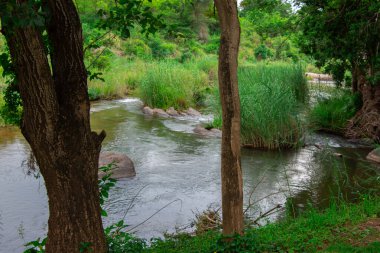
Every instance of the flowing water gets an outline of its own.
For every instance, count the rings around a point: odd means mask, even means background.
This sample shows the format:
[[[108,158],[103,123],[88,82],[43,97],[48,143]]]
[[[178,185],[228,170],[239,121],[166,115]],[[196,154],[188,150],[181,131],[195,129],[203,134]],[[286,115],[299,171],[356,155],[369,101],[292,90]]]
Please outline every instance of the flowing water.
[[[123,219],[137,236],[149,239],[153,237],[161,236],[166,232],[174,232],[178,229],[191,230],[191,223],[196,213],[211,207],[218,208],[221,199],[220,186],[220,139],[202,137],[193,133],[194,127],[200,123],[209,121],[211,117],[168,119],[152,118],[141,113],[141,102],[135,99],[126,99],[117,101],[107,101],[94,104],[92,108],[92,123],[95,130],[105,129],[107,134],[102,151],[115,151],[125,153],[134,161],[137,174],[135,178],[120,180],[111,192],[106,207],[109,216],[104,219],[105,226]],[[267,219],[272,220],[284,215],[284,206],[292,200],[296,207],[303,209],[309,202],[321,207],[328,205],[331,196],[354,198],[360,190],[375,184],[367,179],[379,172],[378,168],[365,161],[365,156],[370,150],[348,142],[339,138],[326,135],[313,135],[308,142],[315,144],[295,151],[273,152],[243,149],[242,154],[242,162],[246,205],[251,203],[252,207],[248,212],[249,216],[256,217],[278,205],[282,205]],[[29,155],[29,148],[19,131],[14,128],[0,128],[0,252],[22,252],[24,243],[46,235],[48,214],[48,201],[43,179],[37,172],[30,172],[25,162]],[[332,152],[342,154],[343,158],[328,155]],[[329,153],[319,148],[319,146],[329,147]]]

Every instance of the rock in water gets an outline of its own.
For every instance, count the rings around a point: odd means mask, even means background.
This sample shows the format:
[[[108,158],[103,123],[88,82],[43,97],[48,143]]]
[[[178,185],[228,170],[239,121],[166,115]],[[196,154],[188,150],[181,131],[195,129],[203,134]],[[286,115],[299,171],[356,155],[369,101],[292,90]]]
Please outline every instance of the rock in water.
[[[169,117],[169,113],[168,115],[163,109],[154,108],[156,109],[153,109],[153,114],[159,117],[169,118],[167,117]]]
[[[99,167],[102,167],[107,165],[111,163],[115,163],[116,167],[112,170],[112,174],[111,178],[117,179],[134,177],[136,174],[133,162],[132,161],[127,155],[121,153],[115,152],[101,152],[99,158]],[[103,172],[99,172],[98,177],[99,175],[99,178],[103,177],[106,174]]]
[[[368,154],[367,159],[374,162],[380,163],[380,148],[376,148],[378,149],[375,149]]]
[[[218,129],[212,128],[214,129],[209,130],[205,128],[200,125],[197,125],[195,129],[193,131],[198,134],[205,137],[216,137],[221,138],[222,136],[222,131]]]
[[[198,117],[201,116],[201,113],[194,109],[190,107],[186,112],[189,116],[194,116]]]
[[[144,114],[152,116],[154,114],[153,109],[149,108],[151,107],[146,106],[143,108],[143,112]]]
[[[179,115],[179,113],[172,107],[170,107],[170,108],[166,110],[166,113],[173,117],[178,117]]]

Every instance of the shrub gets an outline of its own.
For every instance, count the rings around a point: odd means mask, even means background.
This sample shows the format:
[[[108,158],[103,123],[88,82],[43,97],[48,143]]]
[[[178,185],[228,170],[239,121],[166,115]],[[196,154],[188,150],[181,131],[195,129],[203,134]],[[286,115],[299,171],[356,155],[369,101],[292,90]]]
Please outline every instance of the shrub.
[[[309,120],[311,127],[317,130],[321,130],[335,133],[342,134],[348,122],[348,120],[352,118],[361,107],[361,99],[359,94],[354,94],[354,95],[349,92],[341,91],[343,92],[337,92],[329,98],[320,100],[316,106],[312,109],[309,116]]]
[[[150,48],[143,40],[139,39],[134,39],[130,38],[123,43],[123,47],[125,54],[133,58],[136,57],[143,58],[147,58],[151,57],[152,53],[152,51]]]

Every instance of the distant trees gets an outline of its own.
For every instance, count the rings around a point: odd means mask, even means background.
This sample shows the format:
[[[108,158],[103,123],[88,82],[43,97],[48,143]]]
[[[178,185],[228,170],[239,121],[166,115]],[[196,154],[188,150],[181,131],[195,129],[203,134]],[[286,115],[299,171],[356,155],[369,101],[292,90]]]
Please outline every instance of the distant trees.
[[[222,189],[222,200],[223,232],[224,235],[242,234],[244,229],[243,218],[243,188],[241,162],[241,153],[240,148],[241,144],[240,137],[240,127],[241,123],[240,114],[240,101],[239,97],[237,73],[238,63],[238,53],[240,41],[240,26],[238,16],[236,0],[215,0],[215,4],[217,8],[221,30],[221,40],[219,54],[219,68],[218,72],[219,80],[219,86],[222,109],[223,124],[222,128],[221,163]]]
[[[380,38],[380,1],[360,0],[334,0],[330,1],[310,0],[296,0],[300,8],[299,14],[302,20],[301,24],[303,33],[301,39],[303,51],[314,56],[320,66],[327,64],[338,81],[342,81],[345,70],[349,70],[352,74],[352,87],[354,92],[358,92],[362,95],[363,104],[362,108],[350,122],[346,131],[347,136],[353,138],[371,138],[380,142]]]

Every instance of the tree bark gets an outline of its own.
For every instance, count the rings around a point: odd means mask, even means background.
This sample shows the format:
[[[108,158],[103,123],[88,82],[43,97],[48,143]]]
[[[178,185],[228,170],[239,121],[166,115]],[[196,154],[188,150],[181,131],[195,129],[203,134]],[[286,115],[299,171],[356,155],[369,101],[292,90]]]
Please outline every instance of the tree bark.
[[[359,74],[359,69],[357,65],[355,64],[357,63],[353,63],[352,66],[352,72],[351,70],[352,76],[352,93],[354,93],[358,92],[358,88]]]
[[[243,199],[241,161],[240,159],[241,155],[240,149],[241,145],[240,138],[240,101],[239,97],[237,73],[238,63],[238,53],[240,41],[240,26],[238,18],[237,5],[236,0],[215,0],[215,4],[218,12],[221,30],[221,40],[219,54],[219,64],[218,68],[219,85],[222,108],[223,126],[222,130],[221,165],[222,191],[223,235],[243,234]]]
[[[357,113],[354,118],[349,121],[346,131],[346,135],[347,137],[356,139],[361,138],[369,138],[379,143],[380,141],[380,84],[375,85],[371,85],[366,82],[364,76],[359,78],[359,88],[362,95],[363,105],[361,109]]]
[[[88,252],[101,253],[106,252],[106,244],[100,212],[99,193],[97,181],[98,159],[102,141],[105,136],[104,131],[99,135],[91,131],[90,125],[89,102],[87,91],[87,77],[83,59],[83,53],[82,32],[79,18],[72,0],[44,1],[50,13],[48,32],[51,45],[51,53],[52,75],[45,47],[40,29],[30,25],[20,26],[14,24],[12,20],[24,18],[21,7],[25,1],[18,1],[12,13],[5,13],[2,17],[2,31],[6,38],[10,51],[23,103],[23,115],[21,127],[22,132],[31,147],[45,181],[49,202],[48,238],[46,248],[46,253],[67,252],[80,252],[81,244],[89,244]]]

